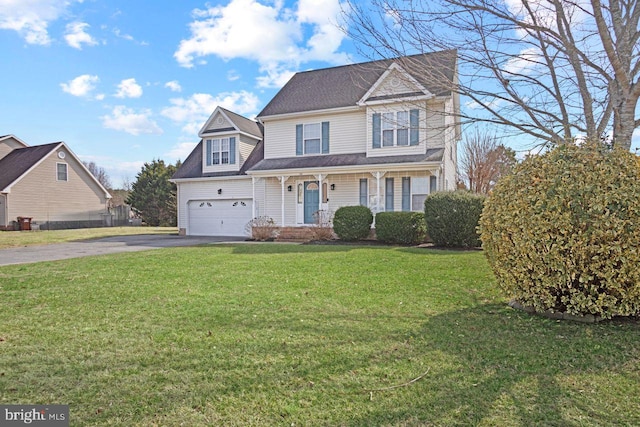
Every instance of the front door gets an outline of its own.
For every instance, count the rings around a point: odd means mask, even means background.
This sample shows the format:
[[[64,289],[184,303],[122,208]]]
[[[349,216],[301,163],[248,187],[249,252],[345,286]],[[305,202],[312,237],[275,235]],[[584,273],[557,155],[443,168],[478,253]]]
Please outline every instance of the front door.
[[[304,181],[304,224],[312,224],[316,222],[314,215],[319,209],[319,188],[318,181]]]

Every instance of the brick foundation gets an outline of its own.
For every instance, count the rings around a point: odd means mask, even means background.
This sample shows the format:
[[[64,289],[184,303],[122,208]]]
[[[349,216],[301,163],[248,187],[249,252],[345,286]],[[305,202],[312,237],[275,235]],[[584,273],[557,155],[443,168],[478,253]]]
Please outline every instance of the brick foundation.
[[[277,240],[281,241],[284,240],[305,241],[314,240],[314,231],[312,227],[279,227],[279,234]]]

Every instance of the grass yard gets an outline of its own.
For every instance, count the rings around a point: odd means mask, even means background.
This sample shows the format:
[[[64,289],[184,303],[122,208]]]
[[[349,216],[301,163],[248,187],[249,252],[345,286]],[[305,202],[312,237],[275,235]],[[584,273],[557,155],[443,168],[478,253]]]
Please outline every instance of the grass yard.
[[[167,227],[107,227],[103,228],[87,228],[83,229],[28,231],[14,231],[0,232],[0,249],[36,245],[67,242],[121,235],[142,234],[177,234],[177,228]]]
[[[264,244],[242,244],[168,249],[0,268],[0,404],[57,403],[70,405],[72,426],[99,425],[128,426],[245,426],[250,425],[317,426],[623,426],[640,425],[640,328],[638,323],[619,321],[590,325],[554,321],[514,311],[498,296],[482,253],[401,248]]]

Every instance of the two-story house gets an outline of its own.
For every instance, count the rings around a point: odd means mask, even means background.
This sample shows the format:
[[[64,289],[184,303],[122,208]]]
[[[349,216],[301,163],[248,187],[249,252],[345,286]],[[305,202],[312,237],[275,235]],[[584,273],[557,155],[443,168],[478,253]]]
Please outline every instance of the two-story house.
[[[333,212],[342,206],[362,204],[374,211],[421,211],[426,197],[430,192],[455,189],[457,145],[460,136],[459,97],[451,90],[457,79],[455,50],[439,52],[296,73],[253,121],[220,108],[215,110],[198,134],[203,139],[172,178],[178,185],[178,223],[181,233],[195,235],[245,235],[245,223],[258,216],[270,216],[282,227],[304,227],[315,223],[317,211]]]

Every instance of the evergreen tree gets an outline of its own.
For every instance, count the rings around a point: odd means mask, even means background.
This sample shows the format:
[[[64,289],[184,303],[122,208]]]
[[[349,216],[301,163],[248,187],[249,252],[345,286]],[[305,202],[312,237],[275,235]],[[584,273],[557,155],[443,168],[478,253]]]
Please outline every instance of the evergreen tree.
[[[154,160],[150,163],[145,163],[141,170],[136,176],[136,180],[132,185],[131,191],[126,202],[132,206],[140,215],[145,223],[152,226],[177,226],[176,196],[177,190],[175,184],[169,181],[180,165],[179,160],[176,165],[167,164],[162,160]]]

